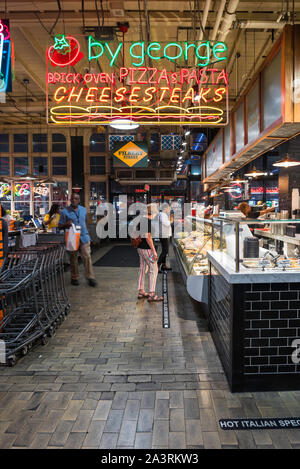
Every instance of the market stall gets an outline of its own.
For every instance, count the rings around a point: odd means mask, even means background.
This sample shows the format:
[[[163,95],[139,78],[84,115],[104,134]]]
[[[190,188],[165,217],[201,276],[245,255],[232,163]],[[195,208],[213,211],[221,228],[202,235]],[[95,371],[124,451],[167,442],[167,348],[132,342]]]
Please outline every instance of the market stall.
[[[209,310],[208,319],[211,332],[232,391],[269,390],[278,390],[299,389],[300,367],[297,358],[297,342],[300,330],[300,258],[286,251],[280,244],[275,251],[273,245],[268,248],[261,247],[258,238],[252,236],[250,230],[251,224],[265,225],[265,221],[259,220],[251,221],[243,219],[217,219],[223,226],[225,249],[213,249],[207,252],[209,267]],[[268,225],[286,227],[292,220],[268,220]],[[300,220],[293,220],[293,223],[298,224]],[[278,234],[278,241],[282,238]]]

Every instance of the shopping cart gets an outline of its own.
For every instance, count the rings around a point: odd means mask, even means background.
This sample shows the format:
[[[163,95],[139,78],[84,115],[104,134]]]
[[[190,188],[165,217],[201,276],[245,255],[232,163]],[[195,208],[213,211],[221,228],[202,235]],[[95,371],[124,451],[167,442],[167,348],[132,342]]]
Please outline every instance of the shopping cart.
[[[12,367],[15,363],[18,355],[25,355],[36,341],[40,339],[42,344],[46,344],[49,337],[53,336],[57,327],[62,323],[69,311],[70,307],[65,287],[63,262],[64,250],[63,242],[59,244],[55,241],[47,241],[47,237],[38,241],[37,245],[22,249],[19,249],[9,253],[4,262],[0,272],[0,313],[2,317],[0,321],[0,339],[5,346],[5,360],[0,359]]]

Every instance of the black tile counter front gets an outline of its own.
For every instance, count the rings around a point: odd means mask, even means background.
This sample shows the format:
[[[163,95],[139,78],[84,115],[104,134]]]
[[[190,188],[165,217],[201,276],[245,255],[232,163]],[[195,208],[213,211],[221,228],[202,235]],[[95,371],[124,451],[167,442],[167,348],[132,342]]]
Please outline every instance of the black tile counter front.
[[[229,283],[221,272],[210,262],[209,309],[209,326],[229,383],[232,391],[295,390],[300,390],[300,361],[300,282],[276,283]]]

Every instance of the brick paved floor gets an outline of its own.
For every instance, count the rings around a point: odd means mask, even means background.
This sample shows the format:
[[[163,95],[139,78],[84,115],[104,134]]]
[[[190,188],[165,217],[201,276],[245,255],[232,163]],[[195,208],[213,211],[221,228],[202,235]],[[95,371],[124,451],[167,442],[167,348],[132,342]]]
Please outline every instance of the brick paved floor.
[[[300,392],[230,393],[223,371],[203,315],[190,300],[173,258],[174,271],[169,276],[169,289],[171,329],[162,329],[161,305],[136,300],[136,286],[137,268],[95,268],[98,285],[97,289],[88,288],[82,278],[80,287],[68,287],[72,307],[69,316],[46,346],[37,346],[13,368],[0,368],[0,448],[196,448],[300,448],[300,430],[224,431],[218,427],[218,418],[269,417],[300,416]],[[110,247],[105,247],[96,253],[96,258],[104,254]]]

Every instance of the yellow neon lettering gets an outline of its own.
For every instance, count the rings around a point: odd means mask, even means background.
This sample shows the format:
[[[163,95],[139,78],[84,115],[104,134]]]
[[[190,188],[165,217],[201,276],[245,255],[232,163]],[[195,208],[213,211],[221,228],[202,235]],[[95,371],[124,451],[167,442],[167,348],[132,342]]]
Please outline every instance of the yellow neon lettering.
[[[175,93],[180,93],[181,90],[179,87],[175,88],[173,88],[170,100],[170,102],[174,103],[178,103],[180,98],[180,94],[179,95]]]
[[[71,91],[68,98],[69,103],[73,98],[76,98],[75,101],[78,102],[81,96],[83,89],[84,88],[80,88],[79,92],[77,94],[75,93],[76,87],[72,87]]]
[[[95,90],[95,94],[97,92],[98,88],[94,87],[90,87],[88,90],[85,100],[88,102],[94,102],[96,99],[96,97],[94,93]]]
[[[214,96],[213,101],[218,102],[222,100],[223,99],[223,95],[226,91],[226,88],[222,87],[224,88],[217,88],[219,89],[215,90],[215,98]],[[217,99],[216,97],[217,95],[218,97]]]
[[[160,100],[160,102],[163,101],[164,97],[166,93],[169,89],[168,87],[163,87],[161,88],[162,92],[160,96],[159,102]]]
[[[131,91],[131,93],[129,97],[129,102],[137,102],[137,100],[139,97],[139,95],[135,93],[141,90],[141,87],[133,87]]]
[[[153,95],[156,90],[156,88],[154,87],[150,87],[145,90],[145,95],[149,97],[145,98],[144,96],[143,100],[144,102],[148,102],[152,100],[153,99]]]
[[[125,87],[121,87],[116,90],[116,96],[114,97],[114,101],[116,102],[120,102],[124,100],[125,100],[125,96],[124,95],[126,91],[126,88]]]
[[[182,103],[186,102],[184,101],[187,100],[191,100],[192,104],[194,101],[194,97],[195,93],[193,88],[189,88],[185,94],[184,99],[183,97]]]
[[[211,89],[209,88],[208,87],[205,91],[205,88],[201,88],[200,91],[200,95],[199,100],[200,102],[202,98],[204,102],[206,103],[209,101],[206,99],[206,95],[209,94],[209,93]]]
[[[57,102],[63,102],[61,101],[65,100],[66,96],[61,96],[59,99],[57,96],[60,91],[61,91],[62,89],[65,94],[67,90],[66,89],[63,85],[62,87],[60,87],[55,91],[54,96],[54,100]]]
[[[106,94],[105,95],[105,91],[110,91],[110,88],[109,87],[106,87],[102,88],[101,94],[99,100],[101,102],[107,102],[110,98],[110,96]]]

